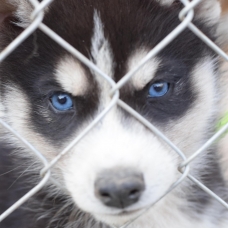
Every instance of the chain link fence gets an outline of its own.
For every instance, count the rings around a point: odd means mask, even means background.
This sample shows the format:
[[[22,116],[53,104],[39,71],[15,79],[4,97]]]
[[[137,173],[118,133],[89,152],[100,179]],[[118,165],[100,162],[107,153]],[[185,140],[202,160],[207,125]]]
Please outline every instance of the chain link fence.
[[[99,69],[88,59],[44,24],[41,22],[43,21],[45,8],[54,0],[44,0],[40,3],[36,0],[29,0],[33,6],[34,10],[31,16],[32,22],[29,27],[24,30],[11,44],[0,53],[0,63],[9,55],[27,38],[36,30],[39,29],[51,38],[70,53],[72,55],[88,67],[105,79],[109,84],[111,89],[110,92],[112,99],[107,108],[101,112],[87,128],[82,132],[59,154],[49,163],[40,151],[35,148],[24,138],[20,135],[5,122],[0,118],[0,124],[10,132],[16,136],[20,141],[40,159],[44,166],[40,173],[41,173],[42,180],[36,186],[20,199],[0,216],[0,222],[8,216],[14,211],[45,186],[51,175],[51,168],[79,142],[103,117],[115,106],[119,106],[143,124],[154,134],[162,140],[180,156],[183,162],[179,165],[179,171],[182,175],[166,192],[163,196],[158,199],[155,203],[157,202],[180,184],[184,179],[188,178],[224,206],[228,211],[228,204],[209,189],[189,173],[190,169],[189,164],[208,148],[226,132],[228,128],[228,123],[224,126],[200,148],[196,151],[190,157],[186,157],[182,151],[154,126],[119,98],[119,90],[137,71],[153,57],[154,57],[164,48],[187,28],[189,29],[219,55],[227,61],[228,61],[228,55],[199,30],[192,22],[194,15],[194,8],[202,0],[195,0],[191,1],[185,0],[180,0],[183,4],[185,6],[179,15],[180,23],[174,30],[149,52],[145,58],[133,69],[129,72],[117,83]],[[128,227],[133,221],[131,221],[123,226],[122,228]],[[143,213],[149,209],[147,208]]]

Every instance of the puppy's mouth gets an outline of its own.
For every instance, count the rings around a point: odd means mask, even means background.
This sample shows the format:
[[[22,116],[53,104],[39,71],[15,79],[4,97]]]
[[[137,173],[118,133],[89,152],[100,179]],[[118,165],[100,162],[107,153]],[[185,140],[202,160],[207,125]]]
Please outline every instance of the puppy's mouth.
[[[109,225],[113,225],[116,227],[121,227],[128,224],[133,223],[142,215],[143,215],[146,210],[145,208],[141,208],[143,209],[129,210],[123,210],[118,213],[104,214],[97,214],[93,216],[97,217],[95,218]]]
[[[106,214],[106,216],[109,216],[115,218],[127,218],[127,220],[135,219],[136,218],[142,214],[148,209],[145,208],[139,208],[141,209],[129,210],[123,210],[120,212],[112,214]]]

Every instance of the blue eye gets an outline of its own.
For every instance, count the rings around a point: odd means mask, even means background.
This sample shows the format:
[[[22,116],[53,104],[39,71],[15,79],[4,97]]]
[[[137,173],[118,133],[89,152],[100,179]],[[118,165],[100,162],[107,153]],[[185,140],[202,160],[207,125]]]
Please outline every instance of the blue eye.
[[[153,84],[152,84],[150,88],[149,89],[149,97],[161,97],[163,96],[168,92],[169,88],[169,84],[166,82],[158,82]]]
[[[54,108],[60,111],[64,111],[69,110],[73,107],[73,103],[72,99],[70,95],[66,93],[57,92],[55,93],[51,96],[50,100]]]

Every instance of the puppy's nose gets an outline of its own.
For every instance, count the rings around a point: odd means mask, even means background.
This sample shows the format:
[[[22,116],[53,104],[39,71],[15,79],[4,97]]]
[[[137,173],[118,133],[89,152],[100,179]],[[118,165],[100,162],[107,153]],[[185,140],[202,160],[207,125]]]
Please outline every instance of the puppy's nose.
[[[125,208],[137,202],[145,189],[145,185],[143,175],[139,172],[133,170],[127,169],[115,169],[111,170],[105,170],[99,174],[95,182],[95,195],[99,198],[101,202],[107,206],[111,207],[120,208]]]

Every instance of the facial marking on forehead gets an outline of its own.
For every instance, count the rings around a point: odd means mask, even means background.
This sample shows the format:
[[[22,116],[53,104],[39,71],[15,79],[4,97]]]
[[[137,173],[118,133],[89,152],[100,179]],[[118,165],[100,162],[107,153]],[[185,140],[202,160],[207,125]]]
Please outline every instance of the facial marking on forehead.
[[[113,53],[112,53],[109,41],[105,38],[104,31],[104,27],[98,12],[95,9],[94,14],[94,31],[93,36],[91,42],[91,54],[92,60],[99,69],[104,73],[110,77],[113,78],[114,73],[113,60]],[[109,83],[101,76],[97,73],[96,72],[92,72],[92,73],[95,77],[101,90],[100,100],[102,105],[103,106],[104,106],[109,103],[110,99],[110,88],[111,90]]]
[[[108,41],[105,37],[104,32],[104,27],[97,11],[95,11],[94,14],[94,33],[92,39],[92,43],[91,52],[94,63],[96,64],[98,68],[111,77],[113,76],[113,58],[112,53],[109,42]]]
[[[154,77],[156,72],[157,72],[160,62],[158,59],[154,58],[152,59],[151,59],[143,66],[132,76],[131,81],[133,85],[136,90],[140,90],[144,88]],[[132,70],[133,68],[137,66],[140,62],[148,53],[147,51],[143,50],[138,50],[131,56],[128,62],[128,68],[127,66],[128,71]]]
[[[57,65],[56,74],[56,78],[57,80],[65,91],[70,93],[75,96],[79,96],[84,94],[85,93],[88,86],[88,80],[84,69],[79,62],[72,57],[65,57],[64,59],[60,60],[60,61]]]

